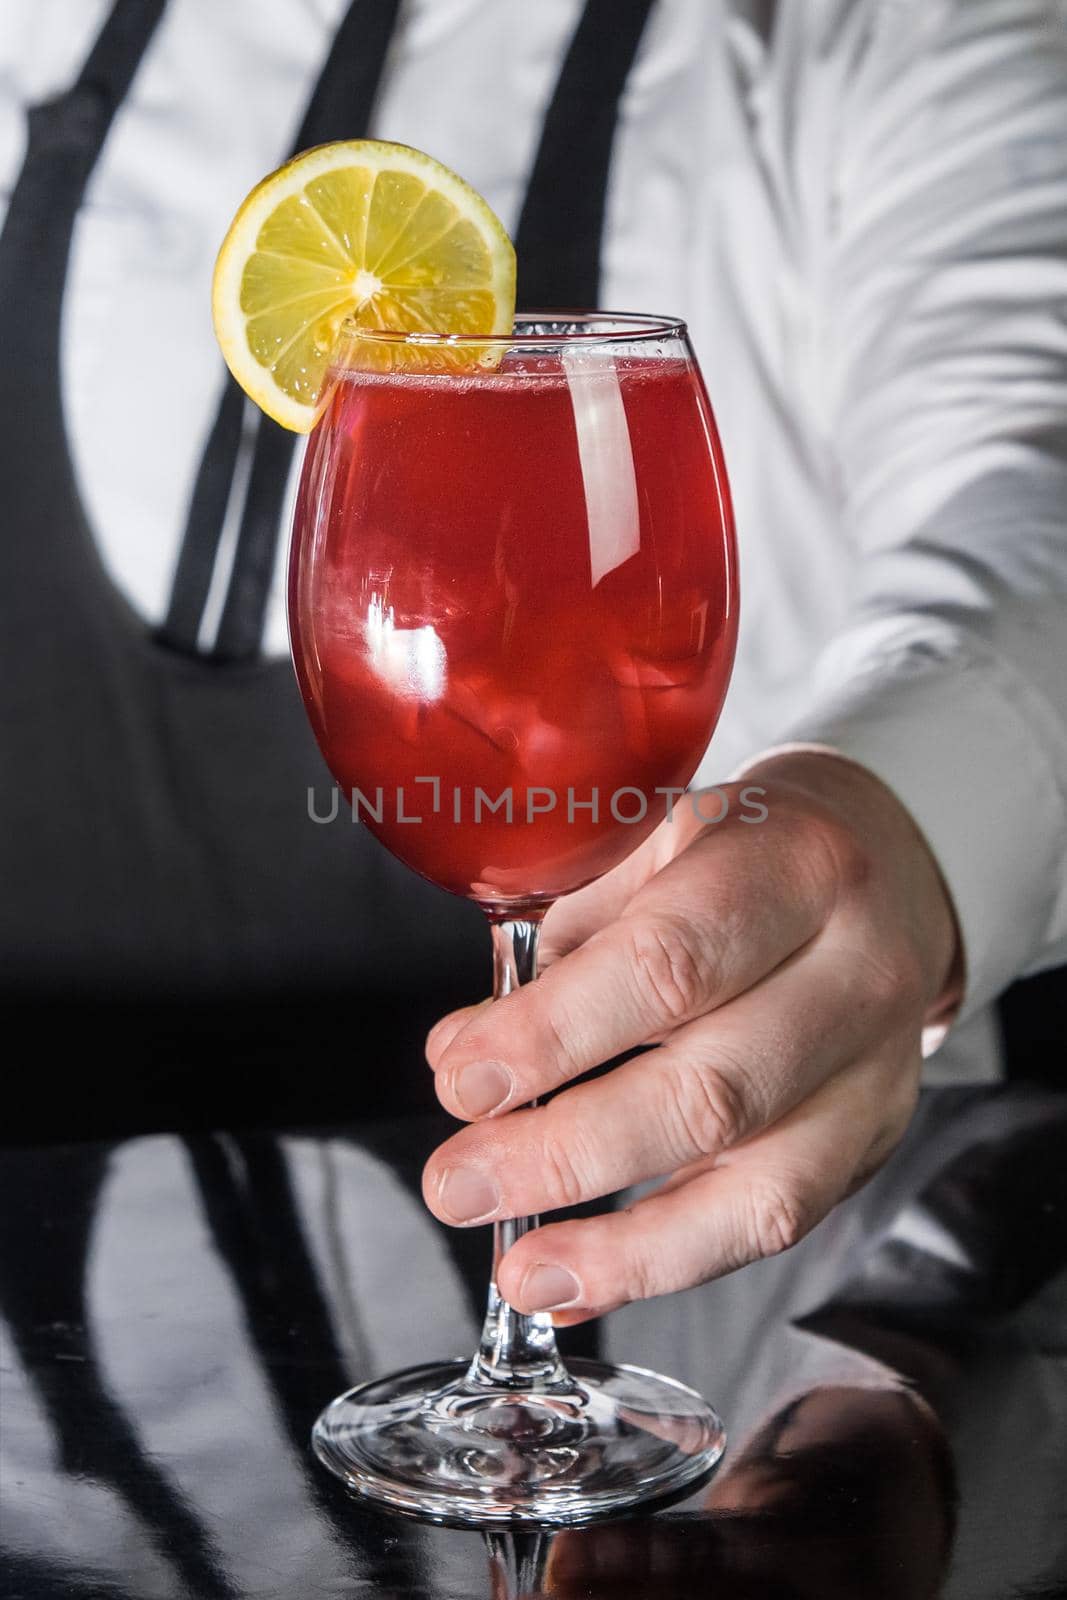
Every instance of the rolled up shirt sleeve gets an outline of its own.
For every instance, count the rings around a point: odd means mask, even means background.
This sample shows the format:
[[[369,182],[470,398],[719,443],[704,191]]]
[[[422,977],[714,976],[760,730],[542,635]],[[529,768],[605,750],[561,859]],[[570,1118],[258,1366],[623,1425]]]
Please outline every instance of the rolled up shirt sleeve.
[[[922,5],[880,6],[881,30],[860,55],[840,117],[833,176],[810,261],[819,311],[825,434],[836,480],[843,529],[858,551],[855,588],[845,624],[820,655],[809,706],[783,738],[830,747],[868,767],[899,795],[929,842],[955,903],[965,949],[964,1015],[974,1012],[1021,973],[1067,960],[1067,8],[1056,0],[928,0]]]

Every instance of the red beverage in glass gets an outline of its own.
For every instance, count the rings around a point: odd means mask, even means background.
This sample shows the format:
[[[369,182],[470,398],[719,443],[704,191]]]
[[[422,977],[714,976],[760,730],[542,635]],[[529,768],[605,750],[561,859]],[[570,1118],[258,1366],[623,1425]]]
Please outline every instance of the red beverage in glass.
[[[464,339],[348,328],[335,352],[333,398],[308,448],[295,520],[289,593],[293,655],[310,720],[333,774],[387,848],[432,880],[479,901],[492,927],[494,1001],[536,980],[539,927],[550,902],[616,866],[653,828],[697,768],[717,720],[730,674],[737,622],[736,558],[726,482],[710,409],[681,322],[594,312],[516,318],[512,334]],[[474,1361],[437,1362],[366,1383],[332,1401],[314,1424],[316,1454],[343,1481],[385,1505],[464,1524],[571,1522],[673,1494],[707,1476],[726,1443],[721,1421],[698,1393],[640,1367],[560,1359],[548,1313],[520,1314],[503,1299],[494,1279]],[[494,1263],[535,1223],[507,1216],[494,1222]]]
[[[497,370],[373,373],[347,369],[309,446],[298,504],[290,584],[293,658],[316,736],[333,775],[364,821],[394,854],[435,882],[496,909],[543,904],[592,880],[622,860],[661,820],[700,762],[718,718],[731,671],[737,624],[736,557],[727,486],[710,409],[696,366],[679,355],[520,355],[509,352]]]

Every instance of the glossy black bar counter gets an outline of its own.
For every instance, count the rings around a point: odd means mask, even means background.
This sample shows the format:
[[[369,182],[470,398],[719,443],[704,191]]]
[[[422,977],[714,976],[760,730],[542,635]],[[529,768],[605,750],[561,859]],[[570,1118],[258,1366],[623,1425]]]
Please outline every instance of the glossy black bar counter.
[[[284,1135],[223,1133],[11,1151],[3,1156],[0,1255],[2,1576],[4,1600],[225,1600],[331,1596],[464,1598],[527,1595],[744,1600],[1051,1599],[1067,1595],[1067,1095],[1011,1089],[928,1092],[907,1144],[887,1170],[793,1253],[682,1296],[628,1308],[569,1341],[675,1374],[702,1389],[724,1414],[732,1441],[717,1477],[684,1504],[629,1520],[542,1537],[493,1538],[386,1517],[349,1498],[311,1459],[307,1433],[321,1404],[357,1380],[414,1362],[473,1350],[487,1271],[488,1230],[460,1233],[438,1227],[418,1199],[418,1171],[447,1124],[432,1119]]]

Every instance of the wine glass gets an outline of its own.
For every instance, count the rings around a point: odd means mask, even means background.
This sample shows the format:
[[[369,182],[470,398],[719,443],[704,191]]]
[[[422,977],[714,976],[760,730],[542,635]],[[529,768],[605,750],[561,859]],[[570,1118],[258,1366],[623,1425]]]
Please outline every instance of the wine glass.
[[[600,313],[519,316],[509,337],[457,338],[345,327],[331,363],[332,399],[308,446],[295,515],[289,578],[290,633],[299,686],[322,753],[357,815],[393,853],[429,879],[480,904],[492,926],[495,999],[536,978],[538,928],[549,905],[622,861],[677,805],[707,746],[727,691],[737,628],[736,553],[727,482],[713,416],[683,323],[672,319]],[[394,1509],[457,1525],[582,1523],[651,1498],[672,1497],[706,1477],[725,1448],[721,1422],[700,1396],[679,1383],[636,1367],[559,1359],[550,1315],[520,1315],[497,1293],[494,1270],[482,1340],[473,1360],[429,1364],[359,1386],[328,1405],[313,1429],[318,1458],[355,1490]],[[494,1265],[536,1218],[495,1224]]]

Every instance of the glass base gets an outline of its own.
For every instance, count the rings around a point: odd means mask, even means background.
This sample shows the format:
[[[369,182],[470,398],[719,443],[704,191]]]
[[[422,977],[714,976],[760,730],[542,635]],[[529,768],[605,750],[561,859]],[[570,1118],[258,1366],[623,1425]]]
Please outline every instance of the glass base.
[[[430,1521],[460,1526],[577,1524],[608,1516],[645,1501],[674,1498],[707,1478],[725,1451],[725,1431],[718,1417],[696,1392],[673,1380],[636,1367],[574,1359],[560,1382],[524,1387],[504,1387],[473,1378],[469,1362],[457,1361],[416,1367],[354,1389],[334,1400],[317,1419],[311,1440],[318,1459],[353,1490],[379,1504]]]

